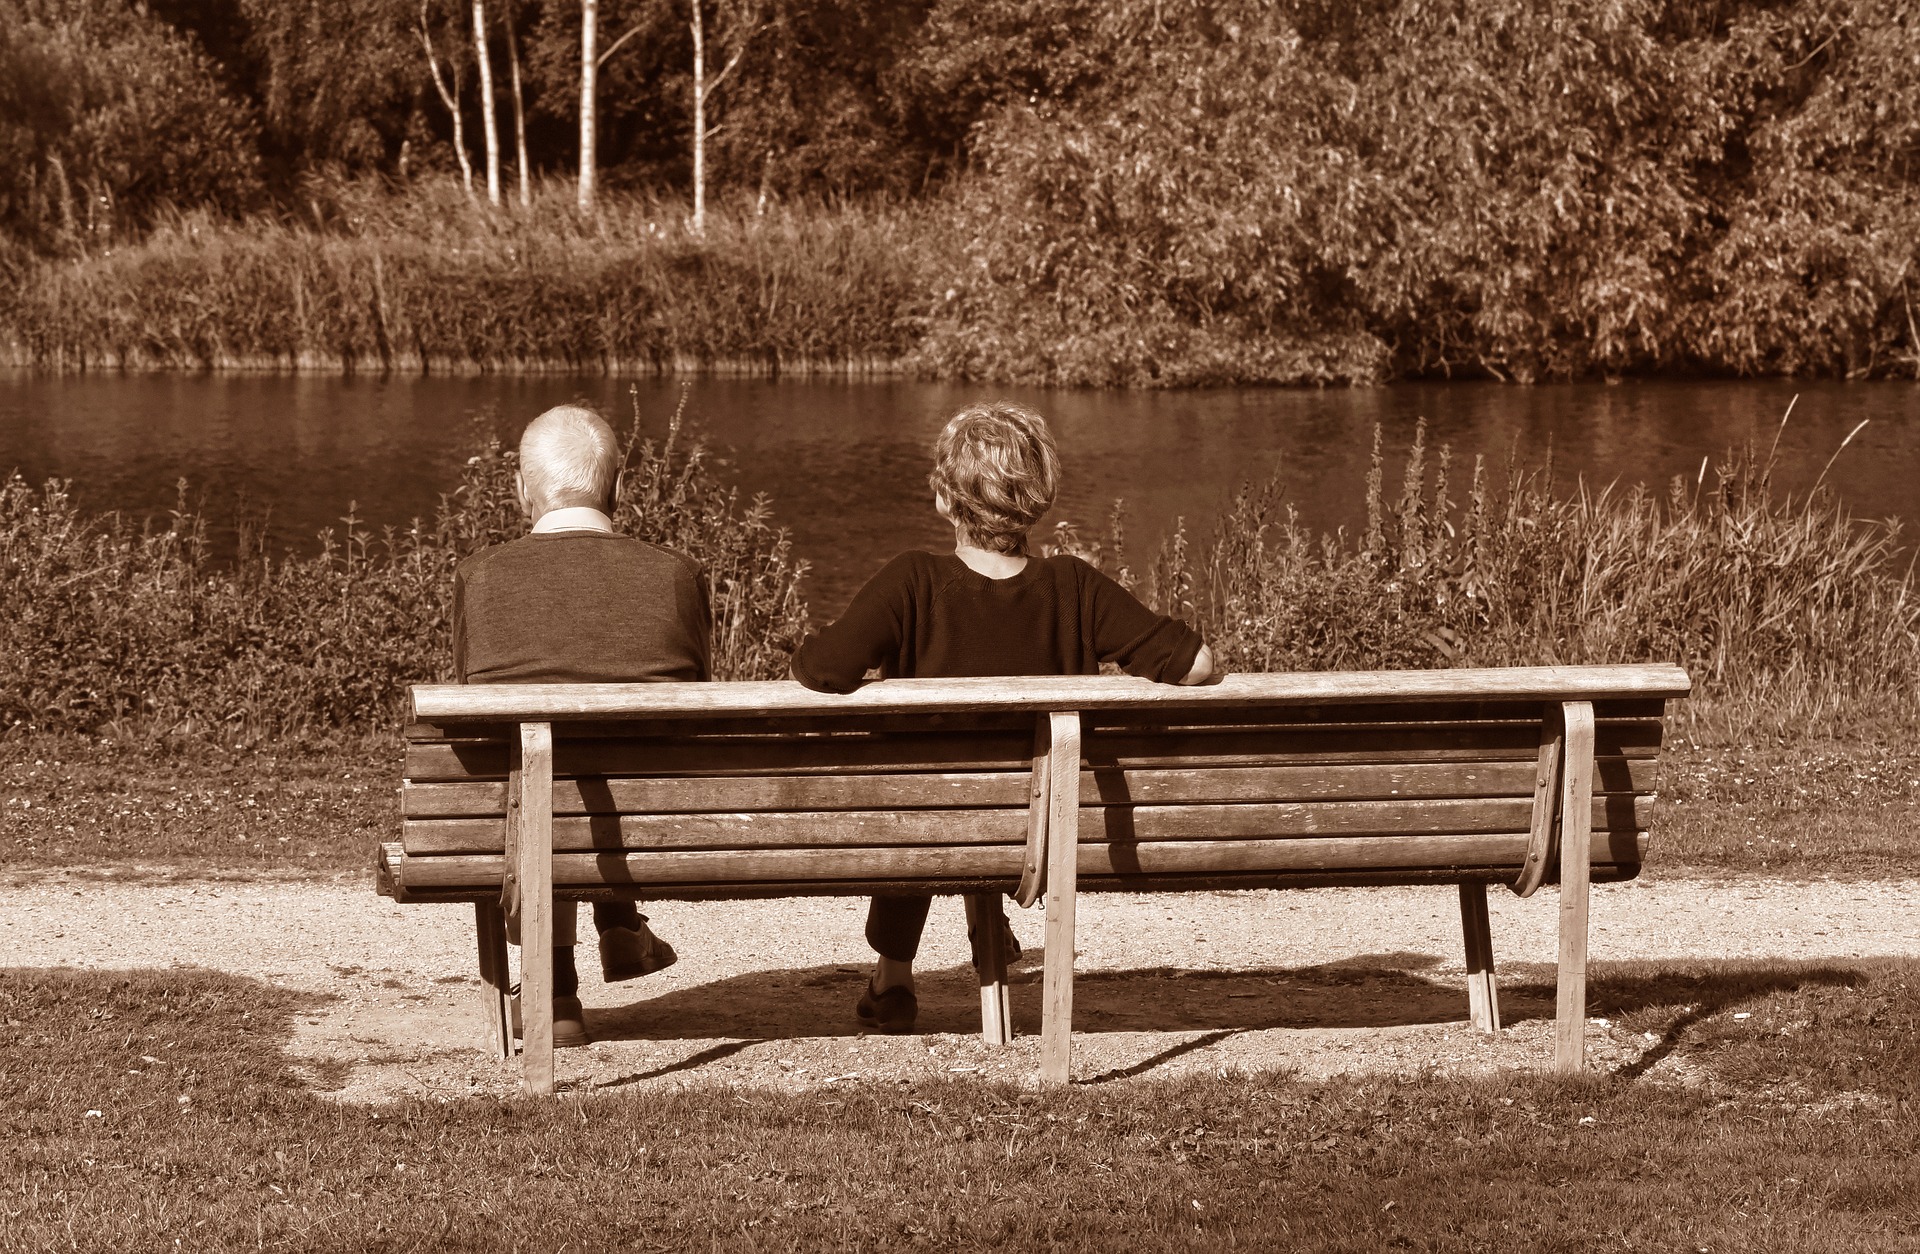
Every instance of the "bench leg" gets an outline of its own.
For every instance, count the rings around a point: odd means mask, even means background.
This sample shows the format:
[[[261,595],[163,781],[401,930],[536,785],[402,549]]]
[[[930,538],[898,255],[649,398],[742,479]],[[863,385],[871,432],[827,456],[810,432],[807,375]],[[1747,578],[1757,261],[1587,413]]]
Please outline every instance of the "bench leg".
[[[521,1005],[523,1029],[522,1073],[524,1090],[536,1095],[551,1095],[555,1086],[553,1034],[552,743],[550,723],[522,724],[516,772],[521,792],[520,821],[520,880],[522,960]]]
[[[1476,1029],[1486,1033],[1496,1033],[1502,1028],[1493,958],[1485,883],[1475,881],[1458,884],[1463,932],[1470,1020]]]
[[[965,900],[966,917],[972,944],[972,958],[980,986],[982,1017],[982,1040],[986,1045],[999,1046],[1010,1044],[1013,1038],[1004,941],[1006,924],[1001,895],[996,893],[968,894]]]
[[[475,908],[480,982],[480,999],[483,1027],[482,1050],[501,1060],[511,1058],[513,1051],[513,1039],[510,1018],[510,984],[504,911],[495,901],[476,901]]]
[[[1583,1069],[1586,1016],[1586,970],[1588,950],[1594,724],[1592,705],[1586,702],[1565,703],[1565,768],[1562,772],[1559,929],[1555,1068],[1569,1074]]]
[[[1064,1084],[1070,1080],[1079,804],[1080,730],[1078,713],[1052,713],[1049,764],[1049,806],[1044,954],[1043,1028],[1041,1082]]]

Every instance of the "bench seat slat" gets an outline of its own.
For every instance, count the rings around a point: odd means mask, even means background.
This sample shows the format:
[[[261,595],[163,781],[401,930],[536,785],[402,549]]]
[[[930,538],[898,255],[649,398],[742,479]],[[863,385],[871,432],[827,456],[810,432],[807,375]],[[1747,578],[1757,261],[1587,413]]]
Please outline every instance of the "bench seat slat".
[[[1286,706],[1259,708],[1199,708],[1187,710],[1096,710],[1083,715],[1086,732],[1102,732],[1140,728],[1168,731],[1239,727],[1309,728],[1459,725],[1506,723],[1538,724],[1545,708],[1541,702],[1412,703],[1365,705]],[[1660,699],[1596,702],[1595,712],[1597,721],[1661,720],[1667,703]]]
[[[985,845],[845,849],[753,850],[657,850],[553,855],[555,886],[708,884],[784,882],[989,881],[1009,889],[1019,878],[1024,851],[1021,846]],[[1373,868],[1458,868],[1515,873],[1525,858],[1529,835],[1524,832],[1368,837],[1324,837],[1255,841],[1081,842],[1076,860],[1081,874],[1094,878],[1165,874],[1354,870]],[[450,854],[421,857],[407,852],[391,872],[402,889],[480,889],[498,885],[505,863],[501,854]],[[1638,863],[1644,855],[1644,832],[1595,832],[1592,839],[1593,861],[1612,866]]]
[[[895,811],[833,811],[574,816],[554,819],[555,850],[684,849],[776,850],[852,848],[885,846],[984,845],[1026,846],[1027,813],[1026,809],[921,810]],[[505,820],[497,818],[411,819],[403,825],[403,843],[410,855],[501,850]]]
[[[1029,771],[852,775],[561,779],[555,785],[556,815],[1019,806],[1029,798]],[[1082,804],[1198,802],[1401,799],[1449,797],[1531,796],[1536,769],[1528,762],[1494,763],[1240,767],[1171,771],[1107,769],[1084,771],[1080,783]],[[487,817],[505,814],[505,781],[404,782],[402,813],[409,818]],[[1648,792],[1654,784],[1653,762],[1645,759],[1610,759],[1598,771],[1597,792]]]
[[[1084,738],[1085,762],[1092,766],[1123,766],[1231,764],[1281,761],[1516,760],[1531,758],[1538,752],[1540,722],[1527,723],[1380,728],[1190,730],[1164,733],[1116,732],[1090,734]],[[1600,726],[1596,733],[1596,755],[1655,757],[1662,740],[1662,723],[1652,720],[1622,720]]]
[[[971,769],[1017,769],[1031,764],[1031,730],[1021,733],[943,734],[764,739],[708,740],[659,737],[556,741],[556,776],[707,775],[840,773],[848,770],[944,772]],[[419,742],[407,746],[405,776],[420,782],[506,777],[506,750],[503,742]]]
[[[643,684],[416,685],[411,691],[415,718],[427,721],[564,721],[601,718],[659,718],[750,713],[892,714],[929,710],[1088,711],[1131,708],[1176,709],[1211,706],[1297,706],[1335,703],[1372,704],[1423,700],[1595,701],[1688,695],[1691,683],[1684,669],[1663,664],[1351,672],[1230,674],[1215,684],[1186,688],[1127,677],[1085,676],[890,680],[843,695],[815,693],[787,681],[661,685]]]
[[[553,823],[554,849],[769,849],[865,847],[912,845],[1025,845],[1028,815],[1026,809],[830,811],[614,815],[559,817]],[[1084,841],[1188,841],[1212,838],[1289,839],[1324,833],[1384,837],[1413,832],[1471,833],[1525,830],[1532,812],[1531,798],[1499,798],[1082,807],[1080,823]],[[403,827],[403,843],[409,854],[488,852],[504,847],[505,820],[501,818],[409,819]],[[1651,814],[1652,798],[1625,794],[1593,799],[1593,826],[1605,830],[1644,831]]]
[[[851,771],[948,772],[959,770],[1019,770],[1031,765],[1030,737],[986,732],[975,736],[927,735],[720,740],[653,738],[558,741],[555,753],[556,776],[835,774]],[[1106,733],[1086,737],[1084,761],[1091,767],[1179,767],[1470,761],[1532,761],[1538,751],[1538,722],[1478,727],[1194,731],[1174,734]],[[418,783],[506,777],[506,747],[497,742],[433,742],[409,744],[404,776]],[[1601,725],[1596,732],[1596,754],[1606,757],[1654,758],[1661,743],[1661,723],[1650,720],[1625,720]]]
[[[1455,723],[1538,723],[1542,708],[1539,702],[1404,703],[1363,706],[1322,705],[1269,707],[1260,709],[1218,708],[1098,711],[1085,716],[1088,731],[1143,727],[1174,730],[1234,727],[1426,726]],[[660,721],[577,720],[554,724],[555,741],[653,736],[788,736],[798,734],[1010,731],[1025,734],[1031,729],[1032,714],[999,712],[924,712],[915,714],[855,715],[822,713],[780,716],[699,716]],[[506,740],[516,735],[517,724],[498,722],[414,722],[403,730],[407,741]],[[1665,702],[1656,698],[1596,703],[1596,720],[1661,719]]]
[[[1402,868],[1380,867],[1357,870],[1165,873],[1148,878],[1140,875],[1080,877],[1076,888],[1082,892],[1137,892],[1145,888],[1167,891],[1228,891],[1386,885],[1449,885],[1471,882],[1498,885],[1512,880],[1513,868],[1455,867]],[[711,882],[637,885],[623,882],[558,885],[555,896],[574,901],[662,900],[701,901],[788,898],[798,896],[867,896],[875,893],[910,894],[926,891],[926,884],[912,879],[891,880],[865,878],[850,880]],[[383,842],[375,868],[379,891],[402,903],[494,901],[500,892],[497,884],[410,887],[400,882],[400,869],[409,859],[397,842]],[[1637,878],[1641,863],[1594,862],[1591,871],[1592,883],[1617,883]],[[1002,892],[1008,887],[1003,879],[985,878],[942,881],[942,888],[958,892]]]

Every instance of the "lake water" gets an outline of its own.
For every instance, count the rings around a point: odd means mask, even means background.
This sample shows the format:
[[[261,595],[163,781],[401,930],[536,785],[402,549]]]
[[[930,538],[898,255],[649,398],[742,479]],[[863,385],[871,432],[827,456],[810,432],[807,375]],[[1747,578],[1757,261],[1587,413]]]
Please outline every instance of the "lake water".
[[[1488,384],[1417,384],[1358,390],[1151,392],[1047,391],[904,382],[695,380],[687,412],[732,464],[729,473],[748,491],[765,491],[816,572],[809,591],[817,614],[834,615],[864,576],[900,549],[950,543],[925,489],[929,442],[948,413],[980,395],[1005,396],[1036,406],[1056,426],[1067,475],[1056,513],[1101,532],[1114,497],[1126,500],[1131,552],[1144,557],[1176,514],[1205,530],[1238,484],[1279,473],[1308,526],[1353,526],[1361,520],[1371,430],[1383,427],[1393,476],[1420,417],[1428,418],[1431,443],[1453,446],[1462,487],[1475,454],[1540,467],[1551,442],[1557,483],[1664,482],[1747,440],[1766,448],[1792,396],[1801,396],[1779,440],[1781,488],[1804,493],[1855,424],[1871,419],[1826,475],[1857,515],[1920,520],[1920,384],[1666,382],[1519,387]],[[152,375],[61,377],[0,373],[0,472],[72,479],[74,496],[86,506],[161,513],[173,505],[175,480],[185,477],[216,519],[230,515],[236,493],[270,506],[276,538],[304,546],[357,502],[358,516],[378,526],[430,513],[471,449],[477,428],[509,435],[552,403],[584,399],[625,425],[637,399],[644,430],[662,432],[681,389],[676,381],[549,377],[339,379],[328,377]]]

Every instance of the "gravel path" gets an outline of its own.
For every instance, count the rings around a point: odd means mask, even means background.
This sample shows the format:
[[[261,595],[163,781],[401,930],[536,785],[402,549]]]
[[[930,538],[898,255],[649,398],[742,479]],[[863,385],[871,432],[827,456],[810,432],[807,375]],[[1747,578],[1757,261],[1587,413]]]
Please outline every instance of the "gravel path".
[[[1080,908],[1075,1077],[1087,1082],[1196,1069],[1285,1067],[1312,1076],[1380,1070],[1466,1072],[1543,1067],[1549,1062],[1557,895],[1549,888],[1529,901],[1489,894],[1508,1031],[1488,1039],[1466,1027],[1456,897],[1450,888],[1083,896]],[[201,966],[312,994],[289,1048],[309,1084],[349,1101],[514,1091],[515,1068],[479,1055],[470,910],[458,905],[398,906],[357,882],[255,880],[117,881],[17,874],[0,881],[0,965],[105,969]],[[1013,978],[1017,1042],[1007,1050],[982,1047],[958,900],[937,901],[922,955],[919,1036],[861,1036],[851,1010],[871,958],[862,939],[864,900],[809,900],[648,906],[654,927],[682,954],[678,966],[637,983],[602,985],[590,947],[582,948],[582,992],[595,1045],[559,1055],[562,1085],[578,1090],[656,1083],[810,1085],[973,1072],[1027,1082],[1037,1071],[1040,913],[1011,911],[1029,953]],[[1869,957],[1920,957],[1920,883],[1747,880],[1653,880],[1596,888],[1592,908],[1593,961],[1764,959],[1782,966]],[[1632,1062],[1646,1045],[1613,1025],[1594,1026],[1594,1055],[1603,1066]]]

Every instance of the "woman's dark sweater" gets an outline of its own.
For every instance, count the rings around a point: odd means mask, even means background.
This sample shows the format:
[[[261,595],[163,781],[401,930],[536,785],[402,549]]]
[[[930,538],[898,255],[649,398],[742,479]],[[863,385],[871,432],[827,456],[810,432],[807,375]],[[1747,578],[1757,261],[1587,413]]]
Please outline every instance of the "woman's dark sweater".
[[[1017,575],[995,580],[971,570],[956,556],[913,551],[894,558],[859,590],[843,616],[800,646],[792,660],[793,677],[812,690],[851,692],[875,666],[885,678],[1096,674],[1102,662],[1115,662],[1131,674],[1170,684],[1189,674],[1203,640],[1181,621],[1154,613],[1114,581],[1075,556],[1032,559]]]

